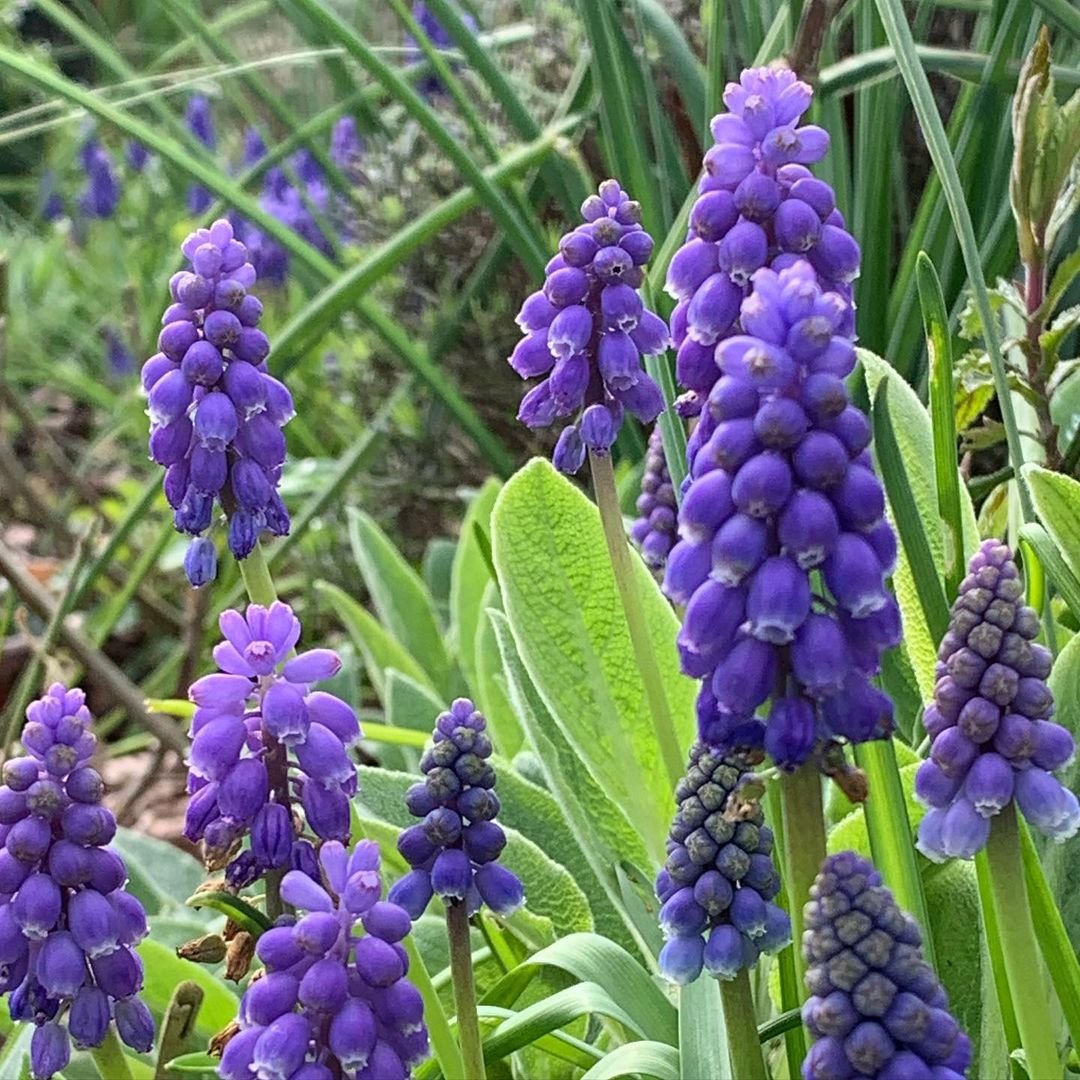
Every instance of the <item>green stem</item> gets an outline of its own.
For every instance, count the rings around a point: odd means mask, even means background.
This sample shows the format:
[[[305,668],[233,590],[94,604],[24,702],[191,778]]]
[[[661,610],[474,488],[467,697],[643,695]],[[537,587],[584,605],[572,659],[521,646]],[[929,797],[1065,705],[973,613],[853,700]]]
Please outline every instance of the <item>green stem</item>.
[[[261,544],[257,542],[248,558],[239,562],[240,571],[250,602],[269,608],[278,599],[276,589]],[[269,774],[270,786],[278,801],[288,809],[290,805],[287,771],[287,751],[264,729],[263,736],[266,751],[265,760]],[[284,868],[270,871],[265,875],[266,897],[266,913],[273,921],[285,911],[281,895],[281,882],[285,872]]]
[[[684,770],[683,755],[666,695],[656,653],[647,627],[618,499],[610,455],[597,455],[590,450],[589,455],[595,496],[599,509],[610,558],[622,604],[637,665],[642,678],[656,736],[672,788],[676,785]]]
[[[975,863],[983,926],[993,982],[997,990],[999,1010],[1004,1031],[1006,1047],[1010,1054],[1021,1047],[1021,1043],[1007,978],[996,911],[994,910],[991,874],[985,850],[975,856]]]
[[[114,1025],[110,1023],[107,1029],[105,1037],[101,1045],[89,1051],[102,1077],[107,1077],[111,1080],[133,1080],[133,1076],[128,1059],[123,1050],[117,1035]]]
[[[768,1073],[765,1066],[757,1030],[756,1018],[748,971],[743,968],[734,980],[720,982],[720,986],[725,1028],[727,1034],[732,1075],[740,1080],[768,1080]]]
[[[805,962],[801,949],[803,933],[803,907],[826,855],[826,840],[820,775],[814,763],[810,762],[781,779],[781,798],[783,827],[784,885],[787,893],[792,923],[793,956],[798,977],[800,998],[805,999]]]
[[[1047,1080],[1062,1077],[1062,1072],[1047,996],[1047,986],[1038,960],[1039,950],[1028,902],[1015,807],[1010,803],[993,821],[986,851],[993,902],[1009,994],[1026,1060],[1025,1066],[1029,1076]],[[1003,1015],[1009,1004],[1007,998],[1001,1002]]]
[[[482,1043],[477,1012],[467,909],[463,901],[450,901],[446,908],[446,916],[450,955],[450,964],[457,1017],[458,1037],[466,1076],[471,1080],[485,1080],[485,1069]]]
[[[424,1016],[434,1056],[445,1080],[468,1080],[460,1051],[438,994],[417,947],[412,933],[401,942],[409,957],[409,977],[420,993],[424,1002]]]

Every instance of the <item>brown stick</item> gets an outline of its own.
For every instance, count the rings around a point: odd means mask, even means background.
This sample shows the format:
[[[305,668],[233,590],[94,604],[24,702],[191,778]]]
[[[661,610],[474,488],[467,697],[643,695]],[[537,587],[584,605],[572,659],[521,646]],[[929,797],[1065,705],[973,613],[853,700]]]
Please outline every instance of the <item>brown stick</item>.
[[[838,5],[836,0],[808,0],[804,7],[800,21],[788,59],[789,67],[802,79],[812,81],[817,74],[819,58],[826,30],[833,18]]]
[[[181,730],[160,716],[147,710],[142,692],[133,682],[78,629],[65,620],[60,626],[59,639],[92,675],[111,691],[117,703],[125,709],[131,719],[160,740],[162,744],[183,755],[187,750],[187,739]],[[9,582],[25,603],[40,617],[47,620],[52,617],[56,605],[46,589],[37,582],[23,567],[12,549],[0,542],[0,572]]]

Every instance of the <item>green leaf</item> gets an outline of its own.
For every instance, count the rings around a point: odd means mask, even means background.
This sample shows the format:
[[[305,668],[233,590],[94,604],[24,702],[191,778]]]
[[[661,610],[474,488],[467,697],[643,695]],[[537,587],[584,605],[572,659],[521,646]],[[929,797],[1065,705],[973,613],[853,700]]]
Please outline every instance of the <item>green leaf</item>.
[[[111,844],[124,859],[129,875],[128,890],[142,902],[148,915],[177,914],[190,919],[196,918],[190,909],[184,907],[185,899],[193,894],[205,880],[206,874],[200,863],[190,855],[170,843],[120,827]]]
[[[473,695],[479,698],[476,660],[478,630],[481,620],[483,598],[492,576],[488,560],[491,512],[501,486],[497,479],[489,478],[471,501],[463,521],[452,567],[450,592],[451,638],[455,642],[459,664]],[[488,540],[486,550],[481,540],[481,535]]]
[[[482,598],[483,609],[478,627],[475,648],[477,701],[486,716],[496,749],[506,757],[516,756],[523,746],[525,736],[519,717],[507,697],[502,662],[490,617],[490,611],[500,608],[501,602],[497,582],[490,580]]]
[[[350,542],[355,559],[380,620],[409,653],[423,664],[431,683],[449,698],[453,691],[449,660],[431,596],[419,575],[407,562],[390,540],[369,515],[350,507],[347,511]]]
[[[1062,598],[1075,616],[1080,617],[1080,583],[1063,558],[1060,549],[1054,544],[1045,528],[1041,524],[1034,523],[1021,526],[1020,535],[1023,540],[1030,544],[1045,572]]]
[[[557,801],[549,792],[520,776],[506,760],[493,759],[498,775],[498,792],[501,805],[499,822],[515,829],[530,839],[548,855],[567,868],[588,899],[596,930],[627,948],[633,948],[635,943],[619,913],[584,853],[580,839],[570,827]]]
[[[179,1056],[169,1061],[166,1065],[167,1071],[180,1073],[196,1080],[213,1080],[217,1075],[217,1068],[221,1060],[203,1052],[196,1052]]]
[[[653,1077],[657,1080],[679,1080],[679,1051],[672,1046],[652,1041],[636,1041],[616,1048],[605,1055],[602,1060],[585,1072],[581,1080],[617,1080],[622,1077],[631,1076]]]
[[[493,554],[508,618],[525,668],[561,731],[608,794],[638,829],[657,862],[661,861],[671,807],[670,783],[657,751],[644,688],[635,660],[596,508],[545,460],[535,459],[506,483],[493,512]],[[694,683],[680,674],[674,642],[679,622],[644,564],[634,555],[632,563],[653,647],[657,655],[681,745],[692,740]]]
[[[387,725],[430,734],[438,716],[446,707],[447,703],[434,694],[424,685],[392,668],[386,670],[385,693],[385,712]]]
[[[724,1023],[720,990],[716,979],[702,977],[679,990],[679,1080],[742,1080],[731,1075],[726,1029]]]
[[[946,573],[947,553],[942,520],[939,513],[934,468],[934,439],[929,415],[909,385],[882,359],[862,349],[859,353],[871,399],[876,403],[873,417],[876,431],[882,422],[891,433],[897,453],[881,459],[882,446],[875,447],[891,503],[893,495],[903,496],[906,503],[914,508],[916,521],[895,522],[904,526],[900,533],[901,545],[893,582],[903,618],[905,644],[924,701],[932,697],[937,649],[943,627],[935,633],[928,621],[922,600],[923,593],[940,597],[935,603],[936,619],[948,618],[941,583]],[[977,544],[978,535],[969,495],[961,488],[960,505],[964,547],[961,557],[962,563]],[[913,567],[907,547],[928,551],[930,559]],[[916,571],[924,586],[921,591],[916,582]],[[883,406],[888,416],[880,414]]]
[[[641,838],[634,830],[622,810],[616,806],[590,773],[552,719],[525,670],[515,645],[508,621],[503,613],[489,610],[487,614],[501,655],[511,700],[526,732],[529,744],[542,769],[548,788],[560,806],[600,881],[645,955],[651,958],[652,953],[637,934],[633,919],[627,914],[616,869],[622,859],[647,865],[649,860]]]
[[[136,948],[144,964],[144,987],[140,995],[149,1007],[160,1016],[167,1009],[176,986],[185,979],[194,982],[204,991],[204,998],[195,1025],[195,1032],[201,1038],[207,1039],[228,1025],[236,1016],[239,1000],[234,992],[200,965],[177,957],[175,953],[153,940],[147,938]]]
[[[449,537],[436,537],[429,542],[425,550],[421,570],[422,579],[433,601],[440,625],[445,627],[449,622],[449,601],[451,585],[452,567],[456,552],[457,543]]]
[[[1039,519],[1054,543],[1074,577],[1080,578],[1080,483],[1064,474],[1053,472],[1036,465],[1028,465],[1023,471]]]
[[[372,615],[338,586],[324,581],[316,581],[315,591],[326,597],[346,628],[353,643],[363,657],[367,674],[380,701],[385,701],[386,687],[386,671],[392,667],[436,694],[435,688],[426,672],[398,640]]]
[[[512,828],[506,828],[507,844],[499,860],[520,877],[525,887],[526,904],[530,912],[550,918],[558,934],[592,929],[593,919],[586,897],[568,870],[543,852],[535,843]],[[399,830],[416,823],[405,807],[405,794],[417,778],[410,774],[369,767],[360,766],[358,803],[376,817]]]

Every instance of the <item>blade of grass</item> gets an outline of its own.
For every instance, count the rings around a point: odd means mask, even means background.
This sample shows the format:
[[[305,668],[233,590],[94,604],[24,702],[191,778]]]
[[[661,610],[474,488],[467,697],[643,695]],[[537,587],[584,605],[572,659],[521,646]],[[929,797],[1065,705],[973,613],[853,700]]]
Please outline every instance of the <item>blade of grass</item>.
[[[952,347],[944,298],[938,276],[930,258],[923,251],[917,263],[917,281],[930,361],[929,399],[934,443],[935,481],[939,513],[946,524],[951,543],[946,555],[946,599],[955,597],[964,572],[963,561],[963,539],[957,455]]]
[[[1052,582],[1054,587],[1074,615],[1080,618],[1080,583],[1061,555],[1059,550],[1043,527],[1035,522],[1021,526],[1020,537],[1031,545],[1039,562]]]
[[[941,179],[943,190],[960,246],[976,306],[981,317],[1011,461],[1015,470],[1019,470],[1024,460],[998,331],[982,269],[977,241],[952,152],[925,73],[920,65],[901,0],[875,0],[889,39],[896,53],[897,61],[935,167]],[[1033,516],[1030,497],[1022,476],[1016,484],[1024,520],[1031,520]]]
[[[1074,38],[1080,38],[1080,10],[1066,0],[1034,0],[1035,4]]]
[[[331,9],[314,0],[279,0],[279,6],[298,8],[336,42],[396,100],[455,165],[463,177],[477,190],[487,209],[514,245],[518,256],[534,276],[539,277],[547,261],[535,222],[523,221],[505,195],[488,179],[466,149],[400,73],[378,55],[365,40]]]

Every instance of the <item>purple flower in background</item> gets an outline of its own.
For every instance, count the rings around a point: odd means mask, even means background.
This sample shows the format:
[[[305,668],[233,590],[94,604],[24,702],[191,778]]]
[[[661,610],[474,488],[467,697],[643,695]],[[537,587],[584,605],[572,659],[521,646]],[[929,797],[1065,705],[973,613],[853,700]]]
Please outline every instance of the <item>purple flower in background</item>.
[[[321,845],[316,880],[300,870],[290,870],[282,881],[282,898],[297,909],[297,917],[284,920],[261,936],[256,950],[266,969],[262,978],[251,981],[240,1003],[238,1033],[226,1044],[217,1074],[224,1080],[250,1080],[254,1077],[326,1080],[340,1076],[368,1080],[407,1080],[413,1067],[429,1055],[421,994],[408,979],[408,956],[401,943],[411,930],[410,916],[394,903],[383,900],[378,845],[363,840],[350,855],[342,844],[334,840]]]
[[[138,995],[143,983],[142,963],[133,948],[147,933],[146,915],[139,901],[125,890],[127,874],[123,860],[107,846],[117,830],[113,814],[101,804],[105,783],[88,763],[97,745],[83,691],[53,684],[44,697],[29,706],[21,740],[28,756],[11,758],[3,766],[0,801],[0,993],[8,993],[12,1020],[37,1025],[31,1045],[31,1071],[35,1080],[45,1080],[68,1065],[72,1041],[78,1049],[100,1046],[113,1019],[122,1040],[138,1052],[148,1052],[153,1042],[155,1023]]]
[[[1051,774],[1072,760],[1075,742],[1067,729],[1053,720],[1054,698],[1046,681],[1053,661],[1049,650],[1033,641],[1040,629],[1038,614],[1023,602],[1023,588],[1012,553],[1004,543],[992,539],[984,541],[972,558],[952,610],[950,626],[939,648],[934,703],[925,710],[924,723],[932,741],[929,759],[921,764],[916,777],[915,795],[930,809],[920,824],[917,847],[935,862],[950,857],[971,858],[987,844],[992,817],[1014,800],[1031,825],[1060,843],[1080,830],[1080,806],[1075,795]]]
[[[151,159],[150,153],[144,145],[137,140],[131,139],[125,143],[125,156],[129,167],[137,174],[142,173]]]
[[[517,876],[497,862],[507,839],[495,819],[501,806],[495,790],[496,774],[488,759],[493,751],[483,716],[468,699],[460,698],[438,717],[431,744],[424,752],[420,764],[426,779],[410,788],[406,799],[409,812],[424,821],[401,832],[397,847],[413,870],[395,884],[388,897],[418,919],[434,894],[448,902],[465,902],[470,916],[485,904],[498,916],[508,916],[524,904],[523,886]]]
[[[106,345],[106,357],[109,370],[113,375],[126,376],[134,372],[137,366],[135,356],[127,345],[122,335],[116,328],[109,326],[104,326],[101,332]]]
[[[142,380],[149,399],[151,458],[166,468],[164,487],[178,530],[200,538],[213,524],[215,501],[227,511],[229,547],[238,560],[249,556],[263,528],[280,536],[289,532],[289,514],[277,492],[286,450],[282,428],[295,413],[290,393],[266,368],[269,341],[258,327],[263,305],[247,291],[257,278],[244,244],[234,238],[231,223],[219,219],[208,229],[196,230],[180,246],[193,269],[175,274],[169,282],[173,302],[163,315],[158,352],[143,365]]]
[[[209,99],[204,94],[193,94],[188,102],[185,113],[185,121],[190,131],[202,145],[212,152],[217,149],[216,133]],[[187,199],[189,212],[194,215],[204,214],[213,203],[213,195],[201,184],[193,184],[189,187]]]
[[[673,546],[677,541],[677,506],[674,491],[666,465],[660,428],[655,426],[650,435],[639,497],[636,504],[639,515],[631,527],[631,537],[640,550],[646,564],[656,569],[662,569]]]
[[[350,115],[343,115],[337,120],[332,128],[329,152],[332,162],[350,177],[354,177],[358,172],[360,160],[364,152],[364,142],[358,131],[355,118]]]
[[[871,863],[850,851],[827,857],[813,886],[805,910],[804,954],[807,962],[806,984],[811,994],[803,1008],[803,1022],[815,1041],[801,1069],[805,1080],[839,1077],[928,1078],[935,1080],[963,1080],[971,1058],[971,1042],[949,1011],[947,997],[935,973],[922,954],[922,935],[915,920],[900,909]]]
[[[422,0],[415,0],[412,9],[412,14],[424,34],[435,48],[442,50],[454,48],[455,43],[448,31],[438,20]],[[429,99],[446,92],[446,88],[438,77],[432,73],[427,73],[418,79],[417,88],[424,97]],[[405,42],[410,63],[423,63],[424,56],[412,35],[406,35]],[[477,25],[475,20],[470,14],[462,14],[463,21],[470,31],[476,33]],[[452,64],[452,70],[457,70],[457,64]]]
[[[196,680],[188,694],[197,707],[192,720],[185,836],[193,842],[203,840],[207,863],[213,868],[228,864],[227,879],[237,887],[246,886],[266,872],[288,866],[295,845],[293,799],[302,807],[308,829],[320,840],[348,840],[350,828],[349,797],[357,791],[356,771],[348,750],[361,738],[356,714],[343,700],[311,686],[338,673],[341,658],[330,649],[314,649],[293,656],[302,628],[289,605],[276,601],[270,608],[249,604],[245,614],[229,609],[218,620],[225,639],[213,649],[219,671]],[[239,852],[244,836],[250,836],[250,849]]]
[[[525,335],[508,360],[522,378],[544,377],[522,399],[518,418],[530,428],[543,428],[571,415],[577,418],[561,432],[552,457],[556,468],[569,475],[577,472],[585,461],[587,449],[605,455],[613,446],[627,410],[645,424],[655,420],[665,406],[658,386],[642,368],[642,356],[664,353],[670,341],[664,321],[645,308],[639,290],[654,241],[640,226],[640,209],[614,180],[608,180],[581,206],[585,222],[560,240],[560,252],[547,264],[545,286],[526,299],[516,320]]]
[[[761,68],[744,70],[739,83],[729,83],[723,98],[730,111],[712,119],[713,145],[704,157],[704,173],[691,214],[687,240],[669,265],[666,289],[678,302],[671,321],[679,382],[690,391],[687,410],[700,409],[719,374],[714,354],[717,342],[739,332],[740,304],[749,295],[753,273],[764,266],[779,270],[801,258],[809,261],[825,290],[836,292],[846,300],[838,333],[851,337],[854,323],[851,284],[858,273],[860,249],[845,227],[830,186],[813,176],[808,166],[825,156],[829,135],[819,127],[799,124],[812,99],[812,89],[788,70]]]
[[[901,639],[900,610],[884,584],[896,555],[896,538],[884,518],[885,498],[867,450],[871,432],[865,416],[849,403],[844,379],[856,363],[853,345],[842,331],[848,304],[838,293],[823,291],[811,264],[801,260],[779,271],[755,270],[752,292],[741,305],[741,334],[724,338],[715,349],[720,374],[688,444],[690,478],[679,513],[680,540],[668,559],[664,591],[687,611],[678,641],[684,672],[703,680],[698,700],[699,737],[715,747],[763,746],[778,765],[791,770],[806,761],[822,739],[842,739],[855,743],[887,736],[892,729],[892,704],[870,681],[879,672],[881,653]]]
[[[57,179],[54,170],[48,169],[42,173],[39,183],[38,199],[39,214],[43,220],[51,222],[56,220],[63,216],[65,210],[63,198],[57,189]]]
[[[791,941],[791,925],[787,913],[773,902],[781,883],[771,857],[773,837],[756,802],[750,809],[737,798],[740,783],[748,774],[749,760],[739,757],[722,757],[699,742],[691,748],[687,771],[674,790],[678,808],[670,829],[665,863],[656,880],[656,894],[661,903],[659,922],[666,941],[659,957],[660,974],[670,981],[684,986],[697,979],[703,969],[715,978],[729,980],[755,963],[761,953],[773,953]]]
[[[109,152],[92,136],[83,145],[80,155],[86,178],[86,185],[79,200],[80,209],[88,217],[100,219],[112,218],[120,199],[120,187]]]

